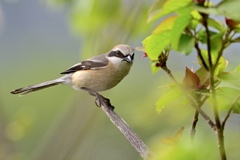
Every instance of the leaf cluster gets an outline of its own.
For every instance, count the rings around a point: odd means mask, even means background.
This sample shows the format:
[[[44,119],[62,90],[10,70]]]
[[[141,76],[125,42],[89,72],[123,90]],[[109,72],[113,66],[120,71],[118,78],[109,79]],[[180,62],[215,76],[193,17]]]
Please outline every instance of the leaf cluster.
[[[240,95],[239,80],[240,82],[239,69],[231,72],[226,72],[228,61],[223,56],[224,51],[230,44],[238,42],[240,38],[239,34],[240,26],[237,20],[240,20],[240,16],[236,12],[237,5],[240,8],[240,3],[237,3],[237,0],[225,0],[216,5],[209,2],[186,0],[156,0],[150,9],[148,20],[149,22],[162,19],[158,26],[153,30],[152,34],[145,38],[142,42],[145,51],[151,62],[152,73],[155,73],[161,69],[165,70],[169,75],[170,71],[167,66],[167,61],[170,50],[174,50],[184,55],[193,54],[196,49],[199,68],[195,71],[186,68],[184,79],[176,85],[169,85],[169,87],[156,103],[158,112],[166,106],[174,102],[181,102],[183,99],[179,97],[184,97],[182,90],[187,91],[195,100],[200,101],[205,97],[209,98],[211,104],[210,75],[210,69],[213,71],[215,87],[217,94],[217,98],[219,101],[220,109],[226,110],[230,108],[231,104]],[[234,105],[234,113],[240,113],[239,110],[240,101]],[[220,17],[224,17],[226,21],[220,21]],[[226,84],[232,84],[226,86],[221,82],[226,82]],[[208,33],[206,30],[206,23],[208,28]],[[237,96],[225,96],[233,94]],[[214,13],[215,17],[210,15]],[[232,11],[229,7],[234,9]],[[212,46],[209,49],[208,46]],[[221,103],[223,101],[226,103]]]

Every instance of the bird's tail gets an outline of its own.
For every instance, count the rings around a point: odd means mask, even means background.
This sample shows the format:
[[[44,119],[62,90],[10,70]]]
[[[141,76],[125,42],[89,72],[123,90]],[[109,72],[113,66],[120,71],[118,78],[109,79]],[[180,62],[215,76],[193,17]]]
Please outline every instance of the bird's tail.
[[[60,78],[58,79],[57,79],[45,82],[38,84],[25,87],[17,89],[11,92],[13,94],[18,94],[23,95],[27,94],[31,92],[37,91],[48,87],[54,86],[60,84],[61,84],[65,81],[64,80]]]

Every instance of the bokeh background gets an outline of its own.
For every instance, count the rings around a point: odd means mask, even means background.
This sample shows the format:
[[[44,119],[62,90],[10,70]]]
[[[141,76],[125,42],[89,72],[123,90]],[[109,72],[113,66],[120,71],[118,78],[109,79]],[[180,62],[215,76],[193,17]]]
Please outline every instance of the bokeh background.
[[[97,160],[101,159],[128,160],[142,159],[138,154],[99,108],[95,107],[94,98],[83,91],[78,92],[67,86],[58,86],[21,97],[9,94],[11,90],[24,86],[50,80],[58,77],[60,73],[72,65],[91,56],[107,52],[116,44],[125,43],[134,47],[140,46],[143,39],[150,34],[156,23],[147,23],[147,12],[153,1],[137,0],[116,0],[112,1],[106,0],[22,0],[0,0],[0,73],[1,77],[0,84],[0,160]],[[172,136],[183,126],[185,127],[181,141],[188,143],[189,139],[189,131],[194,110],[189,106],[182,106],[175,104],[165,109],[160,114],[155,111],[155,103],[164,90],[163,86],[171,81],[163,71],[152,75],[148,59],[141,58],[142,52],[135,52],[135,63],[129,75],[117,87],[102,93],[105,97],[110,98],[112,103],[116,108],[115,110],[156,154],[169,154],[169,147],[160,140]],[[196,145],[204,154],[196,154],[197,159],[217,159],[216,139],[214,134],[204,120],[200,117],[196,138]],[[230,160],[240,156],[240,136],[239,115],[232,115],[226,127],[226,149]],[[196,54],[187,57],[173,52],[170,56],[169,66],[180,82],[183,78],[186,66],[197,70],[196,59]],[[225,56],[230,62],[229,68],[235,68],[239,62],[239,45],[233,45]],[[186,145],[185,151],[191,150]]]

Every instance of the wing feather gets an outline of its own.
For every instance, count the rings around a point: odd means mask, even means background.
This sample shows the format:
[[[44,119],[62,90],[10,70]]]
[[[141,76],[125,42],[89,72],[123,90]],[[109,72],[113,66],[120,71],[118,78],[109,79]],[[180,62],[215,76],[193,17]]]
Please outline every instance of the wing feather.
[[[108,61],[106,57],[102,55],[98,56],[97,56],[87,60],[80,63],[76,64],[65,71],[60,73],[62,74],[66,74],[73,73],[80,70],[95,70],[103,68],[107,66],[108,65]]]

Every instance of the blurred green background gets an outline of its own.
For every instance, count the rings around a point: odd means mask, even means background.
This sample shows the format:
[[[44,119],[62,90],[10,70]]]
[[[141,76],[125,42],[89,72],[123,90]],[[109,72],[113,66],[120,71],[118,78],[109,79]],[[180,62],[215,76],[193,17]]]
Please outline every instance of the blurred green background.
[[[91,0],[0,0],[0,73],[1,77],[0,86],[0,160],[94,160],[102,159],[107,160],[130,160],[141,159],[138,154],[99,108],[95,107],[94,98],[83,91],[78,92],[67,86],[58,86],[21,97],[8,93],[13,89],[57,78],[60,73],[72,65],[91,56],[107,52],[116,44],[125,43],[135,47],[141,45],[141,41],[150,34],[156,24],[147,24],[147,12],[153,1],[135,0],[130,1]],[[173,136],[182,126],[186,126],[181,141],[188,143],[191,120],[194,111],[191,107],[175,104],[165,109],[159,115],[155,110],[155,103],[163,92],[163,86],[171,81],[163,71],[152,76],[148,59],[143,59],[140,52],[135,53],[135,63],[129,75],[117,87],[102,93],[105,97],[110,98],[112,103],[116,108],[115,110],[156,154],[168,155],[169,149],[166,144],[161,143],[161,139]],[[200,117],[196,138],[196,146],[202,149],[205,154],[196,154],[195,159],[218,159],[214,135],[206,123]],[[226,127],[226,149],[230,160],[240,156],[240,123],[238,115],[232,115]],[[187,57],[173,52],[170,56],[169,66],[180,82],[184,76],[185,67],[197,69],[195,54]],[[235,45],[228,50],[229,54],[225,57],[229,60],[231,69],[239,63],[238,54],[239,46]],[[178,150],[188,153],[190,148],[186,147]],[[208,146],[211,150],[210,154]]]

